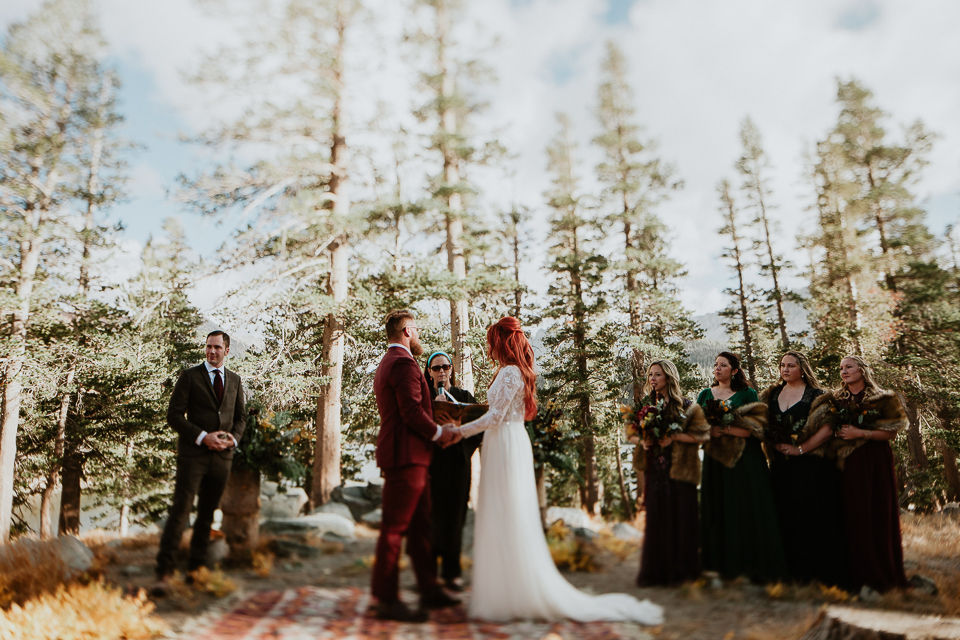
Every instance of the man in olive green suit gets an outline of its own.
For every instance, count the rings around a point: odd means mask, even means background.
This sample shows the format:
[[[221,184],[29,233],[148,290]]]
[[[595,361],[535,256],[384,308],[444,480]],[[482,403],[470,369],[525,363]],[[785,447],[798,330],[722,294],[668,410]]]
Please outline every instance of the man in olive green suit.
[[[246,412],[242,383],[238,374],[225,368],[224,361],[230,350],[230,337],[222,331],[213,331],[206,337],[205,362],[182,372],[173,390],[167,415],[167,422],[178,434],[176,481],[173,500],[160,542],[156,570],[158,582],[154,589],[155,595],[165,595],[169,577],[175,567],[174,556],[188,522],[195,496],[197,500],[197,513],[191,540],[188,570],[193,571],[205,564],[211,526],[228,478],[234,450],[241,439],[246,423]]]

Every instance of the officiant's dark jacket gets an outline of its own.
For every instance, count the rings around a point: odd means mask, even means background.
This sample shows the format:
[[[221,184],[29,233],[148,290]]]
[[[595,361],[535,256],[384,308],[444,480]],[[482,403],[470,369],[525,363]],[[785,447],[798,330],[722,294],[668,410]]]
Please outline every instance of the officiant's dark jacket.
[[[445,581],[461,577],[462,569],[460,561],[462,549],[462,536],[470,493],[472,472],[471,458],[481,443],[483,433],[464,439],[446,448],[438,448],[430,465],[430,473],[432,508],[431,523],[431,540],[434,556],[440,558],[441,574]],[[476,399],[469,391],[453,386],[448,392],[460,403],[477,403]],[[436,397],[438,392],[435,388],[431,390],[431,397]]]
[[[212,433],[218,431],[230,432],[239,444],[243,434],[247,419],[244,396],[240,376],[231,370],[225,369],[223,400],[218,402],[205,365],[201,364],[183,371],[174,388],[167,414],[167,423],[179,434],[177,452],[178,456],[192,457],[210,454],[232,460],[233,448],[215,452],[195,443],[202,432]]]

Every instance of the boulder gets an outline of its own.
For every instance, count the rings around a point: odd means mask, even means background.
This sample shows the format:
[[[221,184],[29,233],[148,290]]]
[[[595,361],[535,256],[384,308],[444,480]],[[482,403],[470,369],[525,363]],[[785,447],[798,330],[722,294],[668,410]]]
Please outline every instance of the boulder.
[[[292,518],[283,518],[268,520],[261,524],[261,532],[275,534],[306,534],[321,536],[329,532],[351,541],[355,540],[355,526],[353,522],[342,516],[332,513],[316,513],[311,515]]]
[[[378,508],[364,515],[361,519],[362,522],[368,526],[375,529],[379,529],[382,519],[382,509]]]
[[[348,506],[341,502],[329,502],[326,504],[322,505],[314,510],[311,514],[322,513],[332,513],[343,516],[343,517],[348,519],[352,522],[355,522],[352,512]]]
[[[547,510],[546,522],[548,527],[558,520],[563,520],[566,525],[572,529],[581,528],[590,529],[597,532],[598,527],[594,524],[583,510],[574,508],[554,507],[549,507]]]
[[[626,541],[639,541],[643,539],[643,534],[629,524],[620,522],[614,525],[611,530],[612,535],[616,538]]]
[[[577,527],[571,529],[572,534],[577,538],[590,542],[595,541],[599,537],[598,533],[590,529],[583,527]]]
[[[378,506],[372,501],[366,498],[366,491],[367,487],[359,486],[341,486],[334,489],[331,495],[331,501],[340,502],[348,506],[352,514],[354,521],[360,521],[364,515],[374,510]]]
[[[931,595],[938,595],[938,589],[936,583],[931,578],[918,574],[914,574],[909,580],[909,585],[919,592]]]
[[[59,553],[65,565],[74,573],[78,574],[86,572],[92,567],[94,556],[93,552],[82,542],[76,537],[69,535],[63,535],[56,538],[59,549]]]
[[[260,513],[262,518],[272,519],[289,518],[297,517],[308,500],[305,490],[299,487],[295,487],[286,490],[285,492],[277,492],[273,496],[267,497],[261,496],[261,506]]]
[[[960,519],[960,503],[956,502],[950,502],[945,504],[942,510],[942,515],[951,519],[956,520]]]
[[[378,506],[382,503],[382,494],[383,484],[381,478],[377,478],[378,482],[370,481],[364,490],[364,497]]]
[[[863,585],[859,593],[859,599],[865,603],[877,603],[881,601],[881,595],[876,591],[865,585]]]
[[[260,491],[261,496],[266,498],[270,498],[278,494],[279,486],[277,482],[266,480],[261,480]]]

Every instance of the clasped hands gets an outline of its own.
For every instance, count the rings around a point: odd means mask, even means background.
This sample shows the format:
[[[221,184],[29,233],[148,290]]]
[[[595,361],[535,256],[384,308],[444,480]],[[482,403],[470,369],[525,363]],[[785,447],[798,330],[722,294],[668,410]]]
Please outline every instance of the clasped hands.
[[[233,447],[233,439],[230,434],[224,431],[214,431],[206,434],[201,443],[210,450],[221,451],[229,449]]]
[[[441,426],[442,431],[440,436],[438,442],[444,449],[460,441],[463,437],[460,427],[452,423],[448,423]]]
[[[842,425],[836,435],[840,438],[846,440],[851,440],[866,437],[865,431],[851,425]]]
[[[670,445],[674,440],[672,436],[666,436],[656,441],[648,439],[644,439],[640,442],[643,448],[646,450],[656,444],[663,448]]]

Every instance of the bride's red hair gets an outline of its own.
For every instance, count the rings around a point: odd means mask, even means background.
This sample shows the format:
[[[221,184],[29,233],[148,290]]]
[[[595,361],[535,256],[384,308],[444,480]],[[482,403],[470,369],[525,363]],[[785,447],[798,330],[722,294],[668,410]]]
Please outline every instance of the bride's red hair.
[[[489,346],[491,358],[497,362],[501,367],[514,365],[519,368],[524,381],[525,420],[532,420],[537,414],[536,387],[536,375],[534,371],[534,355],[532,347],[526,337],[518,320],[512,317],[504,317],[496,323],[490,326],[487,332],[487,341]]]

